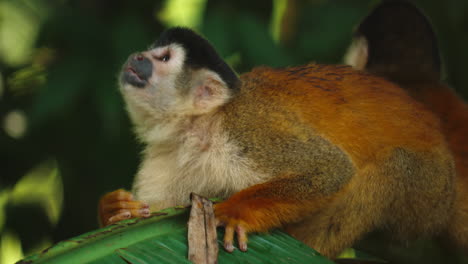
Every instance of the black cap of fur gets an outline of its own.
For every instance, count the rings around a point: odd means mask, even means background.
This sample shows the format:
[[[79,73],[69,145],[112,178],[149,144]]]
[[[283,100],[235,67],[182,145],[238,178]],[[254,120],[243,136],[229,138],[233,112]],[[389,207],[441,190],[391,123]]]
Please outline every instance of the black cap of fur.
[[[166,46],[175,43],[179,44],[186,50],[186,59],[185,64],[191,67],[198,68],[206,68],[215,72],[220,75],[220,76],[230,89],[238,89],[239,84],[239,80],[234,71],[230,68],[228,64],[224,62],[210,43],[191,29],[179,27],[174,27],[163,32],[153,46],[154,48]]]

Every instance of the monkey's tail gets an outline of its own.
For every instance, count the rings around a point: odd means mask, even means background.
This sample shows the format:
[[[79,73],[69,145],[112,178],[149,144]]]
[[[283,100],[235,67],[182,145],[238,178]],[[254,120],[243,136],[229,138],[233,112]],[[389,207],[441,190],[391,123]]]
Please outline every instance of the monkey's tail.
[[[361,23],[356,31],[354,41],[345,57],[345,63],[349,64],[359,69],[363,69],[387,78],[398,83],[406,81],[423,80],[430,78],[437,80],[440,78],[441,64],[437,41],[436,37],[429,21],[421,11],[408,1],[396,0],[388,0],[376,7]]]
[[[345,62],[359,69],[374,73],[398,84],[409,92],[412,96],[438,115],[442,122],[443,130],[456,161],[457,176],[455,180],[457,195],[454,204],[453,214],[448,222],[446,235],[459,246],[468,252],[468,112],[468,105],[452,90],[447,86],[441,84],[441,61],[436,36],[427,17],[421,11],[408,1],[398,0],[384,0],[360,24],[355,34],[355,39],[345,58]]]

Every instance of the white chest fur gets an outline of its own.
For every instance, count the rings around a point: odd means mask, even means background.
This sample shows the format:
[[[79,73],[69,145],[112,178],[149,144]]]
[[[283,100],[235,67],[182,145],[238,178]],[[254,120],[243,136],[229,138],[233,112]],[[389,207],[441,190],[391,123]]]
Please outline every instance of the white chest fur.
[[[177,205],[187,205],[189,201],[189,194],[193,192],[208,197],[217,197],[226,198],[234,193],[253,185],[263,182],[268,179],[268,175],[256,172],[252,169],[253,165],[249,160],[238,155],[238,149],[234,142],[229,142],[228,137],[221,130],[219,126],[210,126],[210,129],[199,128],[189,130],[180,135],[170,147],[164,147],[164,152],[159,144],[148,145],[142,165],[134,181],[133,189],[136,199],[144,201],[150,204],[153,211]]]

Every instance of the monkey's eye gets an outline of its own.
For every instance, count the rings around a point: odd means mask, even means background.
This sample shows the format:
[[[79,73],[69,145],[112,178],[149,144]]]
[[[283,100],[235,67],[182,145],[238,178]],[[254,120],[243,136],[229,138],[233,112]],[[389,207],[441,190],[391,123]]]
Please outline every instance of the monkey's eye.
[[[170,55],[168,54],[163,55],[160,59],[161,61],[166,62],[170,59]]]

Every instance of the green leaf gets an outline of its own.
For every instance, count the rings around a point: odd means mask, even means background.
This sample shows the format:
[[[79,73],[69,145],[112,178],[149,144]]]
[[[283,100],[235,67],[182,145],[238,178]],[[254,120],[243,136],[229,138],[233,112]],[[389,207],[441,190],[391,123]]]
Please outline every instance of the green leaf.
[[[183,207],[175,207],[160,212],[147,219],[131,219],[60,242],[48,249],[24,259],[19,263],[151,263],[190,263],[187,258],[187,231],[188,209]],[[307,263],[328,264],[333,262],[321,256],[311,248],[281,231],[276,230],[268,234],[252,234],[249,238],[249,248],[247,252],[236,250],[232,253],[228,253],[223,250],[219,251],[219,263]],[[221,249],[222,247],[223,232],[218,232],[218,242]]]

